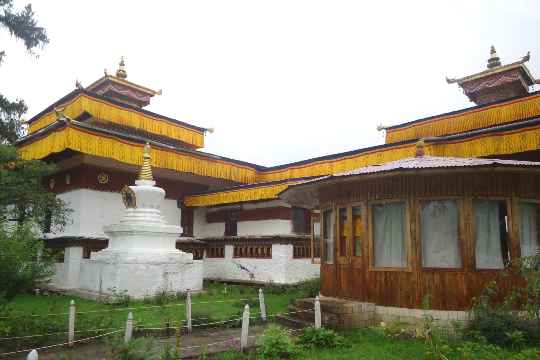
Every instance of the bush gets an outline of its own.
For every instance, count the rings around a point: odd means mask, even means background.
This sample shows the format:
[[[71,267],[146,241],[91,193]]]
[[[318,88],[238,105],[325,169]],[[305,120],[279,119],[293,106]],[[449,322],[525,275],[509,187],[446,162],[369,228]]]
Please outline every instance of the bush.
[[[320,278],[313,279],[307,280],[294,284],[286,284],[288,285],[271,283],[265,286],[265,293],[272,294],[283,294],[291,292],[301,292],[300,297],[314,297],[318,295],[320,291]]]
[[[265,360],[270,360],[289,359],[293,358],[297,355],[298,351],[295,345],[286,331],[280,327],[271,325],[266,329],[261,337],[256,341],[258,359]]]
[[[334,348],[339,347],[344,345],[344,338],[332,330],[323,328],[318,328],[311,327],[304,330],[304,331],[300,337],[298,343],[304,347],[311,348]]]
[[[475,319],[470,322],[467,328],[467,332],[466,337],[469,338],[480,335],[486,339],[489,343],[500,346],[515,348],[517,344],[520,346],[529,343],[531,344],[540,342],[540,321],[536,320],[529,320],[520,318],[517,314],[511,312],[493,311],[488,311],[477,314]]]
[[[5,229],[5,224],[0,221],[0,297],[9,300],[21,293],[30,292],[36,287],[37,282],[47,280],[53,273],[52,260],[48,253],[43,247],[43,242],[38,239],[32,230],[30,223],[14,227],[12,231]]]

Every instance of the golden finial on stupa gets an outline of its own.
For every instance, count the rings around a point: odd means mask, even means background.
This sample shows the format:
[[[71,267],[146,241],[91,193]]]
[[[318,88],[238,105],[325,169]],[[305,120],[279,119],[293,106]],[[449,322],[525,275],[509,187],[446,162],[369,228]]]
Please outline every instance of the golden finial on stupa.
[[[123,79],[126,79],[127,77],[127,71],[125,70],[125,66],[124,57],[122,56],[120,61],[118,69],[116,72],[116,77]]]
[[[144,147],[143,154],[143,162],[139,175],[139,180],[146,180],[153,181],[153,178],[151,164],[151,157],[150,152],[151,148],[148,142]]]

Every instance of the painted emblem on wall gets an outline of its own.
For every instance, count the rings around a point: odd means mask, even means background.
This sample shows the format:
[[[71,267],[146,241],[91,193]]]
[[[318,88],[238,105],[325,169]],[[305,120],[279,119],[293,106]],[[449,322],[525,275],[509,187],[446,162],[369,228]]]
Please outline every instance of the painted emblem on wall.
[[[132,189],[128,186],[127,185],[122,188],[121,193],[122,199],[124,204],[126,208],[136,208],[136,198],[135,194]]]
[[[107,184],[109,181],[109,175],[105,173],[101,172],[103,173],[99,173],[97,177],[98,183],[103,184]]]

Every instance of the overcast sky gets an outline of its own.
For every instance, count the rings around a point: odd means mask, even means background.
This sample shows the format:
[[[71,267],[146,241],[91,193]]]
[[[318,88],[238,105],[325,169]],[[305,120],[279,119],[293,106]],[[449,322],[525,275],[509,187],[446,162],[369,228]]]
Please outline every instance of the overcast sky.
[[[0,48],[8,51],[0,72],[0,91],[9,98],[24,98],[29,106],[28,119],[74,89],[76,78],[85,86],[102,76],[105,68],[114,74],[120,56],[125,56],[129,80],[154,89],[163,89],[163,95],[155,97],[148,109],[199,126],[217,129],[206,137],[206,151],[264,165],[276,165],[383,143],[383,133],[375,131],[378,123],[389,125],[472,106],[457,86],[445,84],[445,76],[458,77],[485,69],[490,45],[495,45],[503,63],[514,61],[531,51],[530,70],[540,77],[540,1],[424,1],[258,0],[124,1],[65,1],[31,0],[39,23],[46,28],[51,41],[36,59],[26,53],[23,45],[12,40],[5,31],[0,32]],[[16,1],[18,7],[27,3]]]

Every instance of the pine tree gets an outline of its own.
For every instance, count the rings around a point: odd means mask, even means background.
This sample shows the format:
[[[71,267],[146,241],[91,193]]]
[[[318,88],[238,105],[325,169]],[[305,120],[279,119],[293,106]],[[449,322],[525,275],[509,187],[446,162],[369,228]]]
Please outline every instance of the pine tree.
[[[27,50],[32,56],[36,56],[34,50],[47,44],[49,41],[44,28],[38,26],[30,3],[21,10],[16,10],[13,6],[13,0],[0,0],[0,28],[4,28],[15,38],[23,41]],[[4,143],[12,144],[23,135],[23,130],[21,122],[21,116],[27,111],[27,107],[24,101],[20,99],[11,101],[0,92],[0,143]],[[0,50],[0,66],[6,55],[5,50]]]

